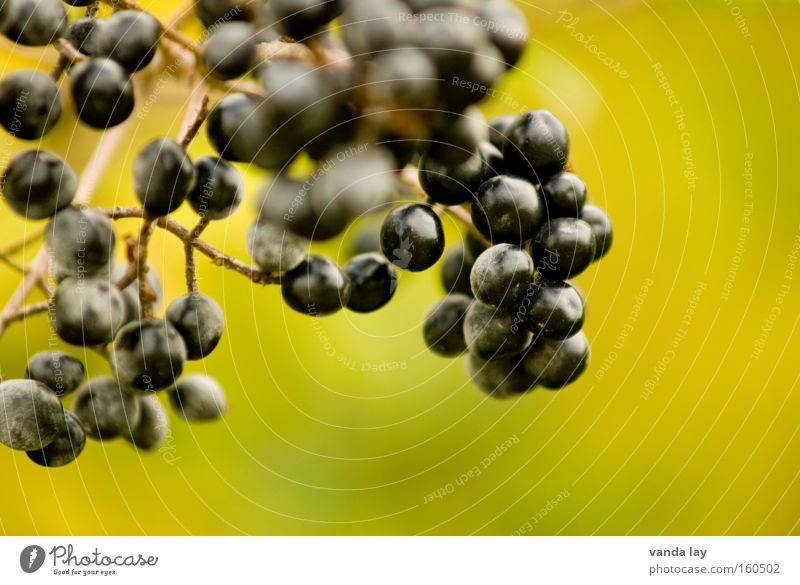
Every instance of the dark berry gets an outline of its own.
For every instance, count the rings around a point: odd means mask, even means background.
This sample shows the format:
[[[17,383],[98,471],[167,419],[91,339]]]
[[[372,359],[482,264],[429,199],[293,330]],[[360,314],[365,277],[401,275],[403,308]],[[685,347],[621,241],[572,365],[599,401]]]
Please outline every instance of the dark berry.
[[[264,272],[271,273],[285,272],[295,269],[304,261],[308,250],[308,242],[287,229],[283,224],[261,220],[252,224],[248,231],[247,246],[248,252],[255,262]]]
[[[31,140],[40,138],[51,131],[59,120],[62,110],[62,103],[58,89],[51,77],[33,69],[20,69],[11,73],[0,82],[0,123],[9,133],[18,138]]]
[[[563,172],[555,175],[542,186],[542,190],[547,206],[547,210],[550,217],[580,217],[587,197],[587,189],[585,183],[576,175],[569,172]]]
[[[462,354],[467,348],[464,333],[464,319],[472,301],[471,297],[461,294],[450,294],[432,307],[425,316],[423,327],[423,334],[426,345],[432,352],[445,357],[453,357]]]
[[[159,448],[165,441],[169,433],[169,423],[166,411],[156,396],[152,395],[138,396],[140,411],[139,422],[133,427],[126,427],[121,433],[123,438],[139,449],[149,451]]]
[[[475,260],[470,255],[465,253],[465,245],[459,244],[450,249],[446,254],[442,267],[442,284],[446,293],[460,293],[468,296],[472,296],[472,292],[470,280],[470,274]]]
[[[65,34],[67,26],[67,13],[62,3],[58,0],[6,0],[10,5],[11,11],[9,25],[4,32],[7,37],[20,45],[41,46],[51,44]]]
[[[59,397],[70,394],[76,390],[84,380],[85,368],[82,362],[69,354],[59,351],[43,351],[32,356],[27,365],[26,378],[35,380],[47,386]]]
[[[578,289],[568,282],[544,281],[538,285],[535,297],[528,304],[524,318],[526,327],[533,332],[549,339],[564,339],[578,332],[583,325],[585,314],[584,298]]]
[[[435,65],[422,50],[410,48],[403,48],[375,55],[367,69],[364,90],[371,103],[410,107],[421,107],[428,103],[435,97],[438,83],[438,75]]]
[[[430,206],[418,204],[407,204],[392,210],[385,219],[381,231],[381,244],[384,255],[396,266],[414,272],[426,270],[435,264],[443,254],[445,241],[441,220]]]
[[[219,382],[210,376],[198,374],[192,374],[180,380],[169,394],[170,403],[176,415],[188,421],[195,422],[210,421],[220,418],[227,410],[227,399],[223,389]]]
[[[529,38],[530,32],[525,16],[521,10],[511,2],[484,2],[478,11],[479,21],[487,32],[491,41],[499,50],[502,54],[506,64],[510,67],[517,63]]]
[[[363,313],[372,312],[386,305],[392,299],[397,287],[397,274],[393,265],[382,254],[373,252],[359,255],[351,259],[344,265],[343,269],[351,284],[351,294],[346,307],[353,311]]]
[[[73,462],[83,451],[86,441],[86,435],[81,422],[75,414],[66,410],[62,412],[65,420],[63,430],[57,435],[53,441],[41,449],[28,451],[27,455],[36,464],[46,467],[61,467]]]
[[[508,358],[487,360],[470,353],[466,358],[466,370],[479,389],[493,398],[502,399],[515,397],[535,388],[535,379],[526,372],[518,356]]]
[[[527,295],[532,295],[534,280],[534,267],[532,258],[521,248],[508,244],[499,244],[488,249],[477,258],[472,268],[470,279],[472,291],[475,297],[484,304],[492,306],[504,305],[509,306],[519,302]]]
[[[470,307],[466,315],[464,323],[464,332],[468,351],[484,359],[490,359],[508,357],[520,354],[529,346],[533,338],[532,333],[526,330],[515,313],[510,310],[500,309],[475,301]]]
[[[269,7],[278,29],[284,34],[298,40],[306,38],[319,28],[327,24],[341,13],[340,0],[270,0]]]
[[[478,188],[488,179],[494,175],[487,161],[480,152],[476,152],[465,161],[457,165],[446,165],[435,161],[426,153],[419,161],[419,181],[426,194],[434,201],[446,205],[457,205],[474,200]]]
[[[246,74],[253,67],[256,57],[256,28],[248,23],[238,22],[229,22],[218,27],[204,45],[202,53],[204,63],[210,75],[219,79],[227,80],[236,78]]]
[[[486,122],[481,113],[473,109],[467,109],[464,114],[459,114],[447,112],[443,113],[432,129],[432,135],[428,144],[428,156],[434,161],[447,165],[457,165],[466,161],[476,152],[481,141],[487,138]]]
[[[586,369],[590,360],[590,349],[588,341],[584,333],[580,332],[571,337],[561,340],[538,339],[525,357],[524,366],[527,373],[534,378],[537,384],[550,389],[560,389],[575,381]]]
[[[590,224],[582,220],[570,218],[557,218],[543,225],[536,237],[533,247],[533,256],[536,268],[544,277],[553,280],[563,280],[576,276],[585,270],[595,258],[596,243]]]
[[[137,156],[134,165],[134,191],[149,213],[159,216],[167,215],[178,208],[195,186],[195,168],[183,147],[172,139],[160,138],[151,142],[142,149]]]
[[[123,322],[125,311],[120,292],[107,279],[97,278],[66,278],[59,284],[55,294],[52,315],[52,325],[61,339],[73,345],[88,346],[104,344],[111,341]]]
[[[162,32],[161,25],[155,17],[147,12],[139,10],[121,10],[111,15],[105,22],[98,39],[100,53],[104,56],[114,60],[128,71],[134,72],[144,68],[151,62],[155,54]]]
[[[477,192],[476,199],[472,206],[472,216],[475,226],[486,238],[495,243],[508,243],[520,246],[525,242],[533,238],[547,218],[546,210],[537,187],[526,180],[506,175],[491,178],[481,185]]]
[[[75,207],[69,206],[58,212],[48,224],[45,232],[48,249],[53,260],[57,266],[61,278],[108,275],[116,240],[113,225],[107,216],[98,210],[86,207]]]
[[[581,218],[590,225],[595,238],[596,246],[594,260],[598,260],[607,254],[611,247],[613,240],[613,227],[608,215],[604,210],[597,206],[588,204],[583,207]]]
[[[224,328],[224,315],[219,305],[212,297],[199,293],[189,293],[175,299],[167,309],[165,319],[176,329],[183,339],[186,346],[186,359],[191,360],[202,359],[211,354],[218,344],[223,334]]]
[[[16,450],[28,451],[41,449],[52,442],[64,429],[65,421],[61,404],[57,396],[45,385],[33,380],[8,380],[0,384],[0,443]]]
[[[335,262],[323,255],[311,254],[298,266],[284,275],[281,280],[281,288],[284,301],[293,309],[299,312],[314,316],[323,316],[336,312],[348,304],[351,294],[351,284],[348,277]]]
[[[517,116],[510,114],[506,114],[492,118],[489,122],[489,138],[492,144],[502,152],[506,143],[506,133],[511,126],[516,121]]]
[[[66,35],[66,40],[76,49],[81,53],[88,56],[98,56],[100,53],[100,29],[106,21],[91,17],[85,17],[73,21],[68,28]]]
[[[180,334],[170,323],[160,320],[148,319],[130,323],[121,328],[114,339],[112,362],[119,383],[128,390],[139,391],[160,390],[171,386],[182,373],[186,359],[186,346]]]
[[[188,194],[188,201],[197,214],[208,219],[219,220],[229,217],[239,206],[243,198],[244,187],[241,175],[229,162],[210,156],[204,156],[195,161],[196,182],[194,189]]]
[[[568,160],[570,143],[567,131],[561,121],[547,110],[533,110],[521,115],[506,132],[507,141],[504,147],[504,158],[508,168],[512,173],[527,177],[537,183],[544,183],[555,174],[563,170]]]
[[[104,129],[119,125],[130,116],[134,108],[134,94],[133,87],[124,69],[113,60],[92,58],[84,61],[72,68],[70,76],[71,91],[77,114],[80,120],[93,128]]]
[[[17,155],[9,164],[0,180],[5,200],[14,211],[28,219],[37,220],[54,216],[58,211],[69,205],[75,195],[77,187],[77,178],[70,166],[54,154],[39,150],[30,150]]]
[[[75,397],[72,410],[82,424],[84,431],[91,437],[98,440],[112,440],[136,427],[140,419],[141,409],[138,397],[125,391],[115,379],[105,376],[100,376],[91,379],[79,390]]]

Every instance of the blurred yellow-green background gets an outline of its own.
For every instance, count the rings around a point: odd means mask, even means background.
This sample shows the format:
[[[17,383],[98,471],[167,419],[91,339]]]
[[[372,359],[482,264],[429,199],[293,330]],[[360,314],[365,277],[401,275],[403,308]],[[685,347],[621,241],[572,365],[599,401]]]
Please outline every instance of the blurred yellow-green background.
[[[571,130],[573,161],[595,202],[608,208],[616,227],[613,253],[578,279],[589,299],[588,335],[593,347],[593,364],[581,381],[558,394],[540,390],[513,402],[489,400],[469,382],[460,360],[446,361],[424,350],[419,322],[439,295],[438,272],[402,275],[396,300],[382,312],[366,316],[347,313],[315,321],[288,311],[275,288],[260,288],[201,259],[201,288],[223,304],[229,325],[220,349],[192,371],[207,371],[224,382],[231,404],[223,423],[193,426],[173,419],[171,436],[162,452],[141,455],[124,442],[91,443],[75,465],[50,471],[31,464],[23,453],[0,449],[0,532],[16,534],[800,534],[800,416],[798,320],[800,316],[800,96],[800,7],[796,1],[629,0],[521,2],[535,32],[527,55],[484,108],[487,115],[546,106],[560,116]],[[186,106],[187,90],[174,78],[153,95],[147,114],[136,118],[96,191],[97,205],[133,204],[129,175],[137,147],[159,134],[176,135]],[[5,376],[22,376],[27,356],[50,345],[46,317],[13,326],[0,341],[0,365]],[[99,137],[66,117],[44,145],[68,158],[79,171]],[[182,249],[159,233],[152,254],[170,298],[183,293]],[[207,238],[232,253],[245,258],[244,234],[254,212],[248,204],[230,221],[211,226]],[[21,66],[52,67],[53,50],[15,50],[3,40],[0,55],[4,71]],[[4,241],[35,231],[1,208]],[[8,296],[19,280],[12,270],[1,267],[0,294]],[[24,145],[2,136],[3,164]],[[178,3],[149,1],[142,3],[165,17]],[[106,373],[102,360],[87,354],[91,375]],[[194,155],[210,152],[203,138],[191,146]],[[261,178],[253,172],[248,177],[251,199]],[[345,250],[329,244],[323,249],[344,259]],[[135,223],[121,223],[119,235],[135,231]],[[188,225],[192,212],[183,209],[176,217]]]

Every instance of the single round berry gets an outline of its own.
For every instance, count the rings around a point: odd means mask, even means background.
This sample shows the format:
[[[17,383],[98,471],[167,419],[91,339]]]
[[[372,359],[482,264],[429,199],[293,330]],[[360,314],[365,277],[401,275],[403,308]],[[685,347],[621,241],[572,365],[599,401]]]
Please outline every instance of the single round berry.
[[[511,126],[516,120],[518,116],[511,114],[506,114],[495,117],[489,121],[489,139],[494,146],[502,152],[505,146],[507,140],[506,133]]]
[[[563,280],[576,276],[585,270],[595,258],[596,245],[594,236],[590,225],[582,220],[570,218],[557,218],[543,225],[536,237],[533,247],[533,256],[536,268],[544,277],[553,280]]]
[[[474,259],[466,253],[464,244],[460,244],[450,249],[446,254],[442,267],[442,284],[446,293],[458,293],[473,296],[470,280],[470,276],[474,262]]]
[[[45,232],[47,246],[60,274],[60,279],[67,277],[107,276],[111,265],[116,239],[113,224],[107,216],[98,210],[86,207],[75,207],[69,206],[60,211],[48,224]]]
[[[160,138],[151,142],[137,155],[134,165],[134,191],[148,212],[157,216],[166,215],[178,209],[195,185],[195,168],[183,147],[172,139]]]
[[[492,93],[495,86],[506,70],[503,56],[499,50],[487,40],[476,45],[466,66],[455,72],[447,72],[446,78],[452,78],[452,82],[440,85],[442,95],[448,104],[448,108],[457,111],[480,101],[488,94]]]
[[[81,346],[91,346],[104,344],[111,341],[122,324],[125,310],[120,292],[107,279],[95,278],[67,278],[60,283],[55,294],[52,318],[52,324],[59,337],[68,343]]]
[[[284,301],[293,309],[299,312],[313,316],[324,316],[338,311],[349,302],[351,294],[351,284],[346,274],[330,259],[322,255],[312,254],[306,257],[301,264],[284,275],[281,280],[281,288]]]
[[[478,388],[493,398],[502,399],[520,396],[535,387],[535,379],[526,372],[518,356],[508,358],[487,360],[470,353],[466,357],[466,368],[469,375]]]
[[[34,380],[8,380],[0,384],[0,443],[13,449],[27,451],[41,449],[52,442],[64,429],[65,421],[61,404],[57,396],[46,386]]]
[[[469,108],[462,114],[445,112],[432,128],[432,135],[428,144],[427,154],[430,159],[445,165],[458,165],[468,160],[477,150],[481,141],[487,139],[486,121],[480,112]]]
[[[580,332],[564,340],[554,340],[538,339],[524,360],[524,366],[527,373],[535,379],[537,384],[550,389],[560,389],[574,382],[585,370],[588,366],[591,353],[588,341],[584,333]]]
[[[156,396],[152,395],[138,396],[140,411],[138,423],[133,427],[127,427],[121,431],[122,437],[140,450],[149,451],[159,448],[165,441],[169,433],[169,423],[166,411]]]
[[[58,89],[51,77],[33,69],[21,69],[13,72],[0,81],[0,123],[14,137],[30,140],[41,138],[53,129],[61,116],[62,104]]]
[[[188,195],[188,201],[197,214],[204,218],[219,220],[227,218],[237,210],[243,198],[244,185],[241,175],[231,164],[224,160],[210,156],[204,156],[195,161],[196,184],[194,188]]]
[[[100,130],[116,126],[128,119],[134,108],[135,99],[133,87],[125,70],[113,60],[92,58],[85,60],[73,67],[70,74],[71,92],[78,118],[87,125]]]
[[[173,385],[183,371],[187,355],[186,347],[182,337],[169,322],[161,320],[148,319],[130,323],[121,328],[114,339],[112,362],[118,381],[124,388],[134,391],[151,391],[164,389]]]
[[[610,249],[613,242],[613,229],[612,224],[606,212],[599,207],[591,204],[588,204],[583,207],[581,218],[591,226],[592,233],[594,234],[596,246],[594,260],[598,260],[607,254]]]
[[[346,307],[353,311],[363,313],[373,312],[386,305],[394,295],[397,287],[397,274],[395,268],[382,254],[373,252],[359,255],[351,259],[344,265],[343,270],[351,282],[351,293]]]
[[[338,16],[341,12],[340,0],[270,0],[269,7],[278,29],[284,34],[298,40],[306,38],[319,28],[325,25]]]
[[[209,376],[198,374],[192,374],[180,380],[169,394],[170,403],[175,413],[180,417],[188,421],[195,422],[209,421],[220,418],[227,410],[227,399],[223,389],[217,380]]]
[[[473,300],[464,294],[451,294],[434,304],[425,317],[423,327],[423,334],[426,345],[432,352],[445,357],[453,357],[462,354],[466,349],[466,343],[464,335],[464,318]]]
[[[348,0],[343,2],[345,9],[341,21],[341,29],[343,40],[348,50],[355,58],[366,59],[397,48],[412,46],[415,33],[414,25],[402,17],[409,12],[407,6],[402,2],[395,0],[383,0],[379,2],[372,2],[368,0]]]
[[[85,17],[73,21],[70,25],[65,36],[67,41],[76,49],[81,53],[88,56],[98,56],[100,53],[100,31],[105,21],[94,17]]]
[[[249,253],[254,262],[265,272],[270,273],[286,272],[295,269],[305,260],[308,249],[308,242],[285,228],[283,225],[265,221],[258,221],[250,226],[248,233],[247,248]]]
[[[477,229],[488,239],[495,243],[508,243],[520,246],[525,242],[533,238],[548,216],[537,187],[526,180],[502,174],[483,183],[478,190],[475,202],[472,206],[472,218]]]
[[[533,335],[522,326],[519,317],[512,311],[491,307],[475,300],[467,312],[464,323],[464,333],[468,351],[484,359],[497,359],[521,354],[531,343]]]
[[[233,92],[223,97],[215,106],[210,113],[206,122],[206,129],[208,138],[211,144],[221,157],[229,161],[240,162],[252,162],[264,147],[265,141],[270,135],[264,133],[265,104],[256,97],[243,93]]]
[[[469,68],[473,56],[487,39],[486,33],[478,26],[474,14],[456,7],[435,7],[421,12],[418,26],[419,30],[418,41],[425,52],[436,64],[440,73],[448,82]]]
[[[4,33],[8,38],[21,45],[36,46],[43,46],[51,44],[64,35],[67,27],[67,13],[62,3],[58,0],[6,0],[10,5],[11,14],[9,24]]]
[[[250,21],[253,15],[250,9],[254,7],[254,3],[249,0],[197,0],[194,5],[194,9],[197,16],[206,28],[211,28],[230,21]]]
[[[519,61],[530,35],[530,31],[525,16],[519,8],[510,2],[487,2],[482,4],[477,14],[479,21],[487,32],[491,41],[501,52],[507,66],[511,67]]]
[[[474,200],[476,192],[481,185],[494,174],[488,163],[480,152],[475,152],[466,161],[456,165],[446,165],[436,162],[427,154],[420,159],[419,166],[419,181],[426,194],[434,201],[446,205],[457,205]]]
[[[11,208],[20,215],[32,220],[37,220],[51,217],[70,203],[74,197],[77,189],[77,178],[70,166],[54,154],[39,150],[30,150],[17,155],[9,164],[0,180],[4,197]]]
[[[117,62],[129,72],[135,72],[147,66],[153,60],[162,32],[161,26],[158,20],[150,13],[139,10],[121,10],[111,15],[105,22],[100,32],[99,39],[99,49],[101,54]]]
[[[568,159],[570,142],[566,128],[553,114],[545,110],[533,110],[521,115],[506,132],[507,141],[504,147],[504,158],[508,168],[512,173],[529,178],[537,183],[544,183],[553,175],[563,170]]]
[[[48,387],[59,397],[70,394],[76,390],[84,380],[85,372],[84,364],[76,358],[62,351],[43,351],[32,356],[27,365],[26,378],[38,381]]]
[[[256,59],[256,38],[257,32],[254,26],[243,22],[230,22],[219,26],[203,46],[202,53],[203,61],[210,75],[219,79],[226,80],[234,79],[246,74],[252,67]]]
[[[384,255],[396,266],[414,272],[423,271],[434,265],[444,253],[445,238],[441,221],[437,214],[429,206],[418,204],[407,204],[392,210],[384,220],[381,230],[381,244]]]
[[[567,282],[545,281],[538,285],[535,297],[527,306],[525,317],[525,326],[534,333],[549,339],[564,339],[573,335],[579,331],[583,325],[585,316],[585,305],[583,297],[576,287]]]
[[[90,437],[99,440],[108,440],[113,439],[135,428],[139,423],[141,412],[140,402],[138,397],[125,391],[115,379],[105,376],[99,376],[89,380],[77,393],[72,408],[73,412],[81,422],[84,430]]]
[[[472,268],[470,279],[472,291],[475,297],[484,304],[492,306],[509,306],[519,302],[527,295],[531,295],[534,288],[534,268],[533,261],[526,251],[520,248],[509,244],[499,244],[488,249],[477,258]]]
[[[83,451],[86,441],[86,435],[81,422],[74,413],[64,410],[63,415],[65,420],[64,428],[53,441],[41,449],[28,451],[27,456],[36,464],[46,467],[62,467],[74,461]]]
[[[410,107],[421,107],[428,103],[435,97],[438,83],[438,74],[435,65],[422,50],[411,48],[403,48],[375,55],[366,73],[364,90],[371,103]]]
[[[219,305],[212,297],[199,293],[189,293],[176,299],[168,306],[165,318],[177,331],[183,339],[186,346],[186,359],[191,360],[203,359],[214,351],[222,336],[224,329],[224,315]]]
[[[542,186],[542,191],[547,205],[547,209],[549,217],[572,217],[579,218],[586,202],[587,196],[587,189],[585,183],[575,174],[568,172],[563,172],[555,175]]]

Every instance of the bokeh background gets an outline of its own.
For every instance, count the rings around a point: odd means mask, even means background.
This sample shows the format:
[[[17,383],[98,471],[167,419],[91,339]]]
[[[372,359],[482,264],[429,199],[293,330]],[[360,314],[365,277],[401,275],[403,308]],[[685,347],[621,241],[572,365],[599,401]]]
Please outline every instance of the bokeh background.
[[[232,407],[221,423],[191,427],[176,419],[163,451],[141,455],[124,442],[91,443],[75,465],[50,471],[30,464],[24,453],[0,449],[0,532],[12,534],[800,534],[800,454],[799,421],[800,217],[800,95],[796,68],[800,54],[800,7],[797,1],[703,0],[551,1],[520,2],[535,32],[524,60],[483,107],[487,115],[544,107],[558,114],[572,131],[572,162],[589,185],[592,200],[608,209],[617,227],[613,253],[578,279],[589,298],[588,334],[593,348],[593,364],[580,382],[559,393],[540,390],[512,402],[489,400],[469,382],[460,360],[446,361],[424,350],[420,324],[425,311],[441,294],[437,272],[402,275],[397,299],[384,311],[366,316],[349,313],[314,320],[289,312],[275,287],[260,288],[201,259],[201,288],[223,304],[229,326],[220,349],[192,371],[207,371],[224,382]],[[177,134],[188,94],[180,79],[167,79],[145,115],[135,120],[95,193],[97,205],[133,204],[129,173],[137,148],[158,134]],[[27,356],[52,344],[45,316],[12,327],[0,340],[0,365],[5,376],[22,376]],[[67,118],[44,143],[81,169],[100,136]],[[152,255],[170,298],[183,292],[183,255],[175,242],[157,233]],[[255,212],[246,204],[232,220],[210,227],[207,238],[232,253],[245,257],[244,233]],[[0,61],[5,72],[22,65],[49,68],[55,60],[53,50],[15,50],[3,40]],[[9,241],[35,231],[1,207],[2,236]],[[19,276],[1,267],[0,296],[10,295]],[[142,3],[163,17],[178,4],[161,0]],[[23,145],[2,137],[3,166]],[[321,248],[343,260],[348,253],[346,240]],[[106,374],[106,365],[93,355],[86,355],[92,375]],[[263,176],[248,174],[251,201]],[[191,146],[194,155],[210,152],[203,138]],[[135,231],[135,223],[120,223],[119,235]],[[191,223],[191,212],[183,209],[176,218]],[[450,224],[449,242],[461,237]],[[36,245],[19,258],[30,261]]]

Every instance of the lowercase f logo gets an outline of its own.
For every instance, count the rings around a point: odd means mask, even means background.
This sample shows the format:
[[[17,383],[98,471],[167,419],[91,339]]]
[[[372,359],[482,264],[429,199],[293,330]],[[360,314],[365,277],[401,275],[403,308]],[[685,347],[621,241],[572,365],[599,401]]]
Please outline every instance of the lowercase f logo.
[[[44,562],[46,555],[44,549],[37,545],[30,545],[23,549],[20,555],[20,565],[22,570],[27,573],[33,573],[40,569]]]

